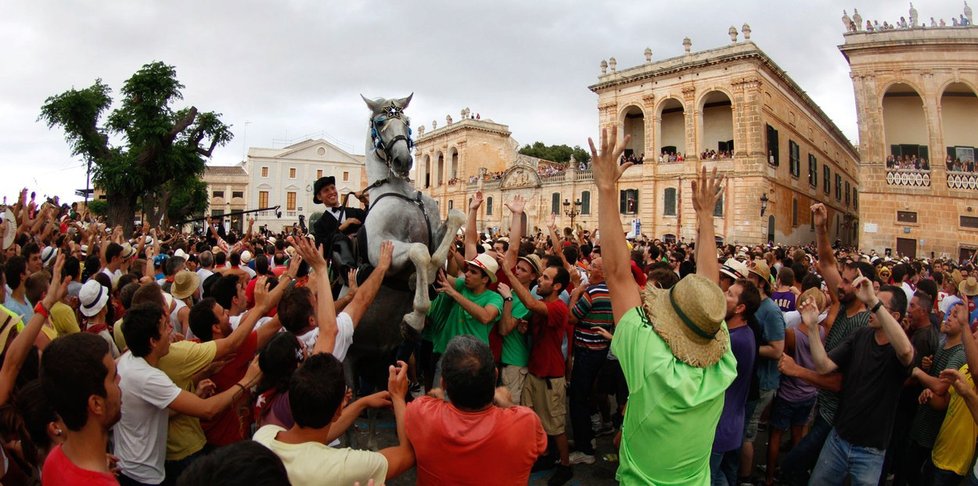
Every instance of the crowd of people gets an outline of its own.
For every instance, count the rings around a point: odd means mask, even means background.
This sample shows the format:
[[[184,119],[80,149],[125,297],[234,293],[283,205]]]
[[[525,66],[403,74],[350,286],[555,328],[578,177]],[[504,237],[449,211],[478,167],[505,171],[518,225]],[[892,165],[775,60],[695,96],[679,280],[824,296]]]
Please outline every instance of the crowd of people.
[[[659,157],[659,163],[670,163],[681,162],[685,161],[685,154],[677,152],[663,151]]]
[[[843,484],[878,484],[892,475],[896,484],[977,484],[973,463],[978,427],[978,397],[970,370],[977,366],[978,284],[975,261],[921,260],[866,254],[829,243],[827,209],[813,205],[817,241],[806,246],[716,245],[713,211],[725,179],[703,168],[689,192],[697,226],[696,241],[625,240],[616,204],[598,206],[600,226],[590,231],[549,225],[537,234],[522,235],[525,200],[519,196],[505,203],[513,217],[508,233],[488,238],[475,230],[483,194],[473,196],[464,226],[434,284],[436,293],[420,336],[411,336],[406,359],[388,363],[386,390],[367,389],[348,379],[343,366],[361,320],[381,288],[395,252],[392,242],[383,242],[377,267],[343,285],[317,245],[357,231],[367,216],[363,210],[340,207],[333,177],[316,180],[314,194],[327,209],[307,235],[225,232],[218,221],[196,234],[144,225],[131,231],[107,227],[83,208],[33,201],[24,190],[0,224],[3,241],[1,281],[0,480],[3,484],[338,484],[381,484],[414,469],[419,484],[527,484],[532,470],[552,470],[548,484],[565,484],[574,477],[574,466],[598,462],[595,437],[615,436],[618,480],[624,484]],[[340,440],[366,409],[391,408],[396,426],[397,444],[377,451],[351,449]],[[625,141],[611,133],[591,146],[593,178],[602,201],[615,201]],[[764,473],[755,470],[760,427],[766,423],[769,435]]]
[[[930,167],[927,159],[916,155],[891,155],[886,158],[886,167],[889,169],[918,170],[929,171]]]
[[[946,159],[947,171],[968,172],[974,172],[978,170],[978,166],[973,159],[962,160],[959,158],[953,158],[949,156]]]
[[[727,151],[723,150],[719,151],[710,149],[700,153],[700,160],[708,160],[727,159],[732,158],[733,154],[732,151]]]

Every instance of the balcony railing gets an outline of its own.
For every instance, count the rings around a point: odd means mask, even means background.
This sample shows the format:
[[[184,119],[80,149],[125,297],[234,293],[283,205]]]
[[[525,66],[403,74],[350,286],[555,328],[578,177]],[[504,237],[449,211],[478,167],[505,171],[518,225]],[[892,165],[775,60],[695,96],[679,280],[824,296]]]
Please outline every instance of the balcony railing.
[[[903,169],[887,169],[886,174],[886,180],[888,185],[911,187],[931,187],[931,174],[929,170]]]
[[[575,181],[593,181],[593,173],[591,169],[586,170],[578,171],[575,175]]]
[[[974,172],[954,171],[947,171],[947,184],[949,189],[978,190],[978,173]]]

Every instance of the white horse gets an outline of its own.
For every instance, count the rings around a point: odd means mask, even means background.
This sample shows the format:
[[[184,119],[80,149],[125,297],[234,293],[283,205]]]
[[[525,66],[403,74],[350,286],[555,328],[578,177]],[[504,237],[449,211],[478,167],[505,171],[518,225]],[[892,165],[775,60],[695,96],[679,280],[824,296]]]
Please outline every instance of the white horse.
[[[459,210],[450,210],[446,222],[441,222],[438,202],[417,190],[408,177],[413,163],[412,153],[413,145],[409,119],[404,113],[413,95],[401,99],[368,99],[362,96],[371,112],[366,143],[366,167],[371,205],[364,225],[367,238],[367,252],[370,263],[376,267],[379,257],[381,243],[386,240],[394,241],[393,259],[389,275],[414,287],[411,310],[405,314],[403,320],[413,330],[419,332],[423,329],[426,314],[430,306],[429,286],[446,261],[451,244],[465,217]],[[380,307],[389,311],[403,307],[392,303]],[[383,303],[385,292],[381,292],[373,307]],[[413,283],[409,281],[411,272],[414,272]]]

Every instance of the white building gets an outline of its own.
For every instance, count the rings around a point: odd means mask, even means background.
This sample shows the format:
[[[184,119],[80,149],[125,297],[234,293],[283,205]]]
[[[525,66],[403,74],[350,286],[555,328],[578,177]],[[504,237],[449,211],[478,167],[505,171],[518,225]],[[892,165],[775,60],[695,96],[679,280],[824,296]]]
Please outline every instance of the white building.
[[[260,212],[256,214],[256,228],[265,226],[272,231],[279,231],[299,222],[299,216],[304,215],[308,227],[308,219],[313,213],[322,211],[322,206],[313,203],[313,184],[319,177],[334,176],[341,199],[348,193],[361,190],[366,184],[364,165],[364,156],[351,154],[322,139],[303,141],[280,149],[249,147],[246,165],[250,180],[248,200],[252,202],[256,209],[280,206],[282,217],[278,218],[273,210]],[[351,197],[350,206],[359,207],[359,202]]]

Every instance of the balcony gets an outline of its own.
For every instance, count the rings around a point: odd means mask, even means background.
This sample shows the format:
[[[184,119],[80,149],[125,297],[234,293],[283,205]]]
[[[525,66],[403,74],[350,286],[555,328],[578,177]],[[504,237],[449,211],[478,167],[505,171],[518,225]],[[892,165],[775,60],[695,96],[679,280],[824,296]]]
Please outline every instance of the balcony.
[[[931,170],[903,169],[886,169],[886,178],[887,184],[892,186],[915,187],[931,187]]]
[[[947,171],[947,185],[949,189],[968,190],[978,190],[978,172],[954,171]]]

